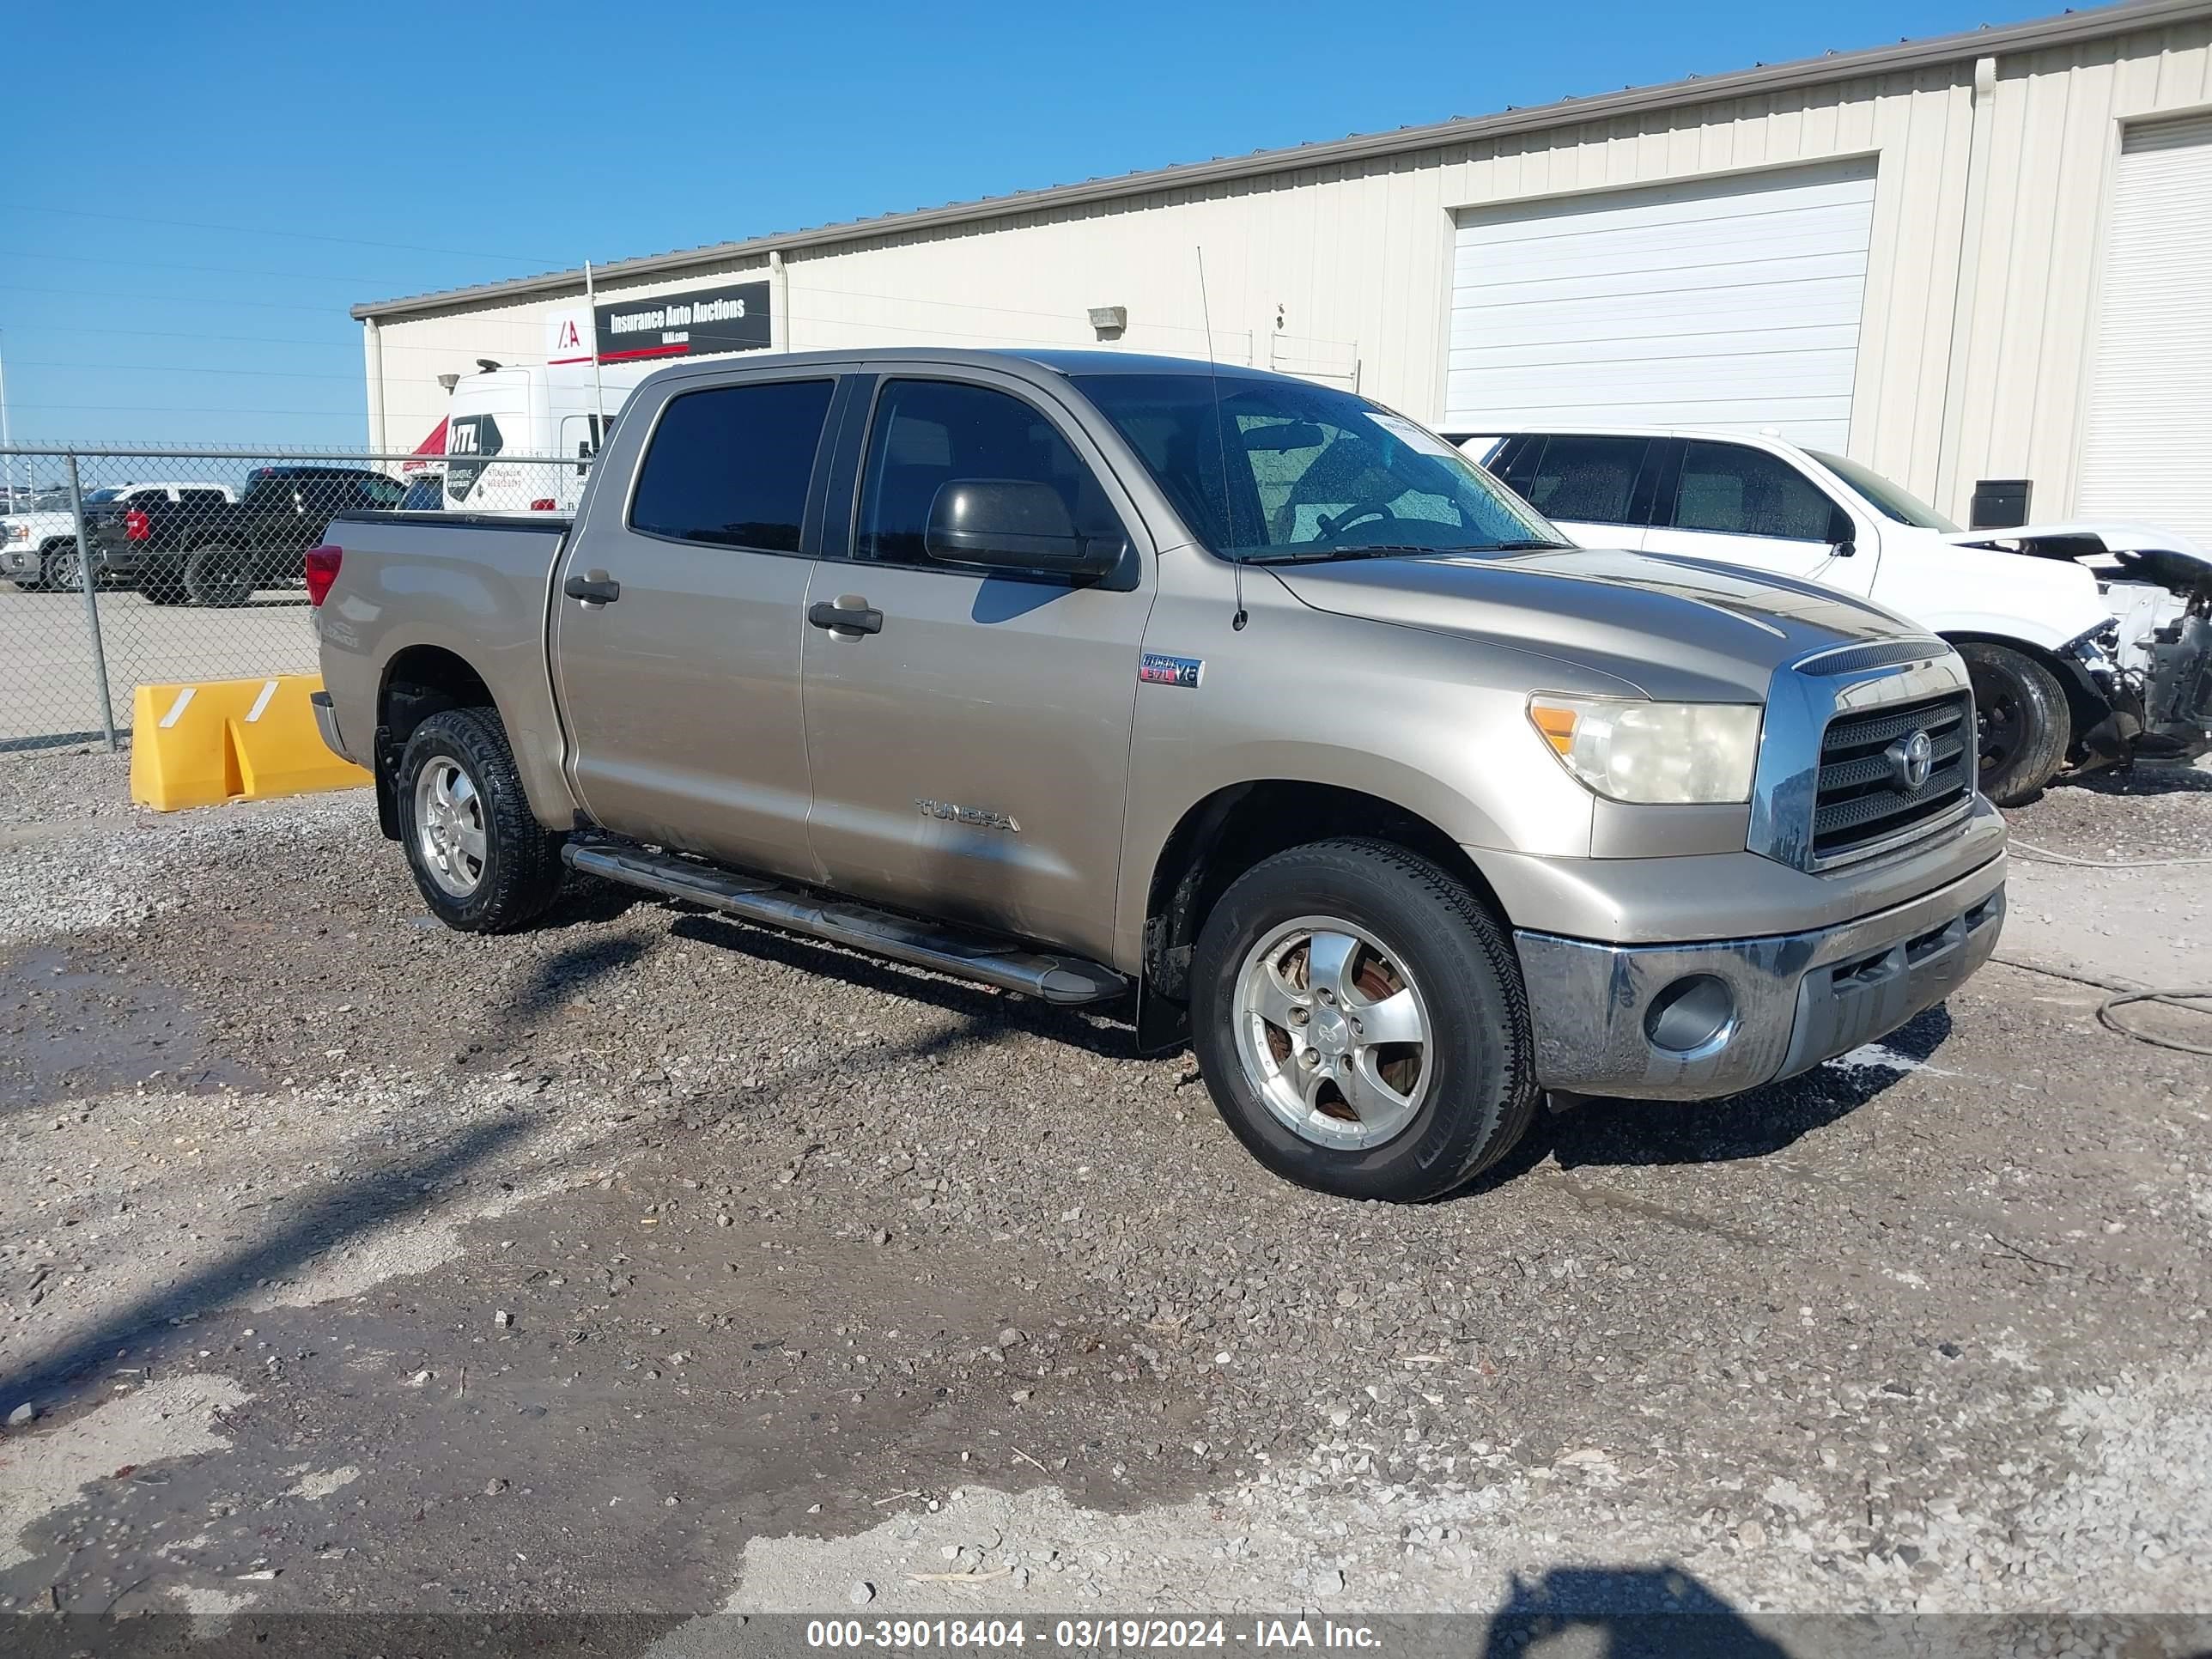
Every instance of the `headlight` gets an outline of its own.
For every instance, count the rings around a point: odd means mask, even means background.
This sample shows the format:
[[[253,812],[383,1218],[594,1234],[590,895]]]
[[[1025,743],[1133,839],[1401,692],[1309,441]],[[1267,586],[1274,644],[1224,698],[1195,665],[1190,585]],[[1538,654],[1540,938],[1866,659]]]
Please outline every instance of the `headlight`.
[[[1763,711],[1759,705],[1669,702],[1537,694],[1528,703],[1530,721],[1567,769],[1592,791],[1612,800],[1634,804],[1723,804],[1748,801],[1754,774]]]
[[[2117,662],[2119,642],[2119,630],[2118,618],[2109,618],[2094,628],[2086,631],[2062,647],[2062,653],[2072,657],[2093,671],[2112,669]]]

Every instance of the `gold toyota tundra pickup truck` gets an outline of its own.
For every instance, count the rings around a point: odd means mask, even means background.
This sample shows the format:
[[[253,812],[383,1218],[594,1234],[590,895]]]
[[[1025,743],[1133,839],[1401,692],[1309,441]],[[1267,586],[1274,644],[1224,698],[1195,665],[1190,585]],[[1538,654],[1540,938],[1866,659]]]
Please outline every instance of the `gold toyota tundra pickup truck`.
[[[465,931],[521,928],[547,907],[568,868],[1030,996],[1124,1012],[1146,1052],[1189,1042],[1223,1118],[1255,1156],[1290,1180],[1348,1196],[1417,1200],[1462,1185],[1515,1143],[1541,1094],[1713,1097],[1790,1075],[1889,1031],[1955,988],[1992,952],[2003,917],[2004,830],[1973,787],[1975,722],[1966,668],[1947,644],[1848,594],[1682,558],[1577,549],[1428,430],[1361,397],[1269,374],[1115,353],[854,350],[677,366],[632,393],[572,521],[434,513],[344,515],[307,560],[326,687],[317,705],[330,746],[374,771],[380,813],[434,915]]]

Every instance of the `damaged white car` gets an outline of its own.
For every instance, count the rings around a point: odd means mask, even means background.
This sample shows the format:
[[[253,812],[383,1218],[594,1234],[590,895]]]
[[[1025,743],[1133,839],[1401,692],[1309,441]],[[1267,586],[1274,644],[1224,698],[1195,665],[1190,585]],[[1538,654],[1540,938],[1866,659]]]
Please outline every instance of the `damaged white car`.
[[[2115,525],[2072,524],[1966,532],[1890,481],[1848,459],[1805,448],[1773,435],[1699,429],[1576,427],[1453,438],[1577,544],[1677,554],[1817,580],[1866,597],[1950,641],[1970,665],[1976,696],[1981,791],[2002,805],[2029,799],[2063,769],[2193,757],[2212,750],[2212,557],[2180,537]]]

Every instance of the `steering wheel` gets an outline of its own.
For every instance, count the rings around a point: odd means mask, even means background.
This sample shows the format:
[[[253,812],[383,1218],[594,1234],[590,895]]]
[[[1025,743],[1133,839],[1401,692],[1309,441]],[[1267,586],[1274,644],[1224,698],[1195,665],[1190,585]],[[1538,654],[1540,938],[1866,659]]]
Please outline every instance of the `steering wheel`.
[[[1356,503],[1337,514],[1323,517],[1320,521],[1322,533],[1316,538],[1316,544],[1326,546],[1340,545],[1342,534],[1356,524],[1379,518],[1395,522],[1399,519],[1388,499],[1376,498]]]

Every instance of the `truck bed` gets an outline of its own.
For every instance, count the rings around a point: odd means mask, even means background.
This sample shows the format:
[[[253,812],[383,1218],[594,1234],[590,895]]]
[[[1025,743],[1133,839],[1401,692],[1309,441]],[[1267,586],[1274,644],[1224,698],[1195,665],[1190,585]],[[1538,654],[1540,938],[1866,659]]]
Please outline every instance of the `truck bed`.
[[[545,646],[551,583],[571,520],[548,515],[432,512],[354,512],[332,518],[325,539],[343,549],[342,574],[331,599],[317,611],[325,675],[349,757],[373,767],[374,732],[386,669],[395,682],[434,671],[441,659],[479,676],[508,733],[532,803],[556,820],[567,815],[560,734],[549,681]]]

